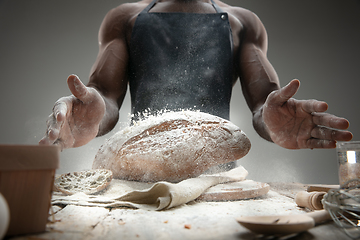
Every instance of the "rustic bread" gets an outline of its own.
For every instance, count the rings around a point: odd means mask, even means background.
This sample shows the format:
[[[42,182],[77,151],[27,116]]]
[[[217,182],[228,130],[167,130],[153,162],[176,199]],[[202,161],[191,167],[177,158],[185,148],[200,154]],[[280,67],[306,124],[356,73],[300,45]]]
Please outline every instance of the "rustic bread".
[[[110,183],[112,179],[112,173],[110,170],[102,169],[98,169],[94,170],[90,170],[63,174],[56,178],[54,183],[55,189],[65,194],[70,195],[80,192],[84,192],[86,194],[95,194],[105,189]]]
[[[150,116],[143,120],[118,132],[103,144],[96,155],[93,164],[93,169],[110,169],[113,173],[115,178],[142,181],[163,181],[177,182],[192,177],[198,176],[206,170],[213,166],[234,161],[239,159],[246,155],[250,149],[251,144],[245,133],[232,123],[226,120],[206,113],[191,111],[181,111],[179,112],[166,112],[160,115],[154,116]]]

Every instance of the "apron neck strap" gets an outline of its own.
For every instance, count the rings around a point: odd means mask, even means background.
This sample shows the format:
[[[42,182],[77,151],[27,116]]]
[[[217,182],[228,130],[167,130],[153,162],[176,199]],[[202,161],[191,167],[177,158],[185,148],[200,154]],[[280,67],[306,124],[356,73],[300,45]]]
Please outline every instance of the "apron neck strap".
[[[142,13],[146,12],[144,13],[146,13],[156,4],[157,0],[153,0],[145,9],[143,9]],[[221,13],[225,12],[213,1],[215,0],[211,0],[211,3],[212,5],[215,9],[217,13]]]
[[[224,13],[224,11],[213,1],[215,0],[211,0],[211,2],[217,13]]]
[[[157,0],[153,0],[145,9],[143,9],[142,13],[146,13],[156,4]]]

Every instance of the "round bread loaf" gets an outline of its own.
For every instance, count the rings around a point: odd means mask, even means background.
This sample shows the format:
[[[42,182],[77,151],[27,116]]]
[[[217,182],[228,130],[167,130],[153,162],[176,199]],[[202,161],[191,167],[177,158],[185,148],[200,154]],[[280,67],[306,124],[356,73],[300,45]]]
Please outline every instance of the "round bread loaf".
[[[192,177],[198,176],[208,169],[213,166],[238,160],[247,154],[251,146],[250,142],[245,133],[232,123],[226,120],[206,113],[191,111],[182,111],[178,112],[166,112],[160,115],[148,117],[144,120],[137,122],[132,125],[118,132],[106,141],[100,148],[93,163],[93,169],[109,169],[113,172],[114,178],[149,182],[160,181],[164,181],[177,182]]]
[[[111,181],[113,176],[111,170],[101,169],[97,169],[93,170],[90,170],[63,174],[56,178],[54,182],[55,189],[65,194],[70,195],[80,192],[84,192],[86,194],[95,194],[105,189],[109,185]]]

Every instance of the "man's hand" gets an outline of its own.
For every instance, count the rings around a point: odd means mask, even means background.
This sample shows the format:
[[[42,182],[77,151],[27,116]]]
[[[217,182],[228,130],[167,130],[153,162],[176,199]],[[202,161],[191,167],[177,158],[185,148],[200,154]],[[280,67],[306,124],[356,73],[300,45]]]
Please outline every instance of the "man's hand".
[[[349,123],[346,119],[335,116],[324,112],[328,109],[327,103],[315,100],[297,100],[292,98],[299,88],[300,84],[299,80],[292,80],[288,85],[278,90],[274,91],[268,96],[263,108],[263,120],[273,142],[285,148],[291,149],[316,148],[336,148],[336,141],[350,141],[353,135],[348,131],[344,131],[349,127]]]
[[[105,113],[105,103],[98,91],[93,88],[85,86],[76,75],[70,75],[67,80],[68,86],[73,95],[60,98],[54,105],[52,114],[49,117],[47,121],[47,129],[46,136],[38,143],[42,145],[59,144],[62,149],[67,148],[78,147],[84,145],[96,137],[98,133],[100,123]]]

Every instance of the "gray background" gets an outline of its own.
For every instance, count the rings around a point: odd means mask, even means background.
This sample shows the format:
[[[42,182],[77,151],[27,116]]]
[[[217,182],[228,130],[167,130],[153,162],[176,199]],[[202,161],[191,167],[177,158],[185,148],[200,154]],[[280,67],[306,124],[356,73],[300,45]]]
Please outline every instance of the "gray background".
[[[75,73],[86,83],[93,63],[97,54],[97,33],[101,22],[107,11],[123,2],[110,0],[64,0],[58,1],[38,0],[34,1],[18,0],[0,0],[0,76],[1,80],[0,95],[0,144],[37,144],[45,131],[45,121],[57,99],[70,93],[67,88],[66,79],[69,74]],[[301,80],[301,88],[295,97],[299,99],[317,99],[329,102],[329,112],[349,119],[351,123],[350,129],[354,134],[354,140],[359,140],[359,109],[358,80],[360,45],[360,4],[354,0],[305,0],[299,1],[277,0],[266,1],[256,0],[224,0],[230,4],[244,7],[256,12],[267,28],[269,39],[269,49],[268,56],[278,73],[282,87],[295,77]],[[251,115],[245,103],[238,83],[234,90],[231,108],[231,120],[245,131],[252,142],[252,151],[239,162],[249,170],[249,179],[260,181],[278,181],[337,184],[337,164],[335,150],[286,150],[263,140],[254,132],[251,122]],[[110,134],[94,140],[86,146],[62,152],[59,173],[89,169],[95,154],[102,142],[127,122],[130,109],[128,95],[122,109],[120,122]]]

